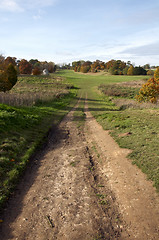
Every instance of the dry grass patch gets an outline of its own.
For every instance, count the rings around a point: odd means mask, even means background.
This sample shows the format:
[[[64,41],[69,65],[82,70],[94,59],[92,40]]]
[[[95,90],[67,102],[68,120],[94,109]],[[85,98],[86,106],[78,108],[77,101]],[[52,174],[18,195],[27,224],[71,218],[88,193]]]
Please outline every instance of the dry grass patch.
[[[0,103],[5,104],[7,104],[13,106],[33,106],[40,102],[46,101],[50,101],[54,99],[56,99],[68,94],[71,87],[69,84],[64,83],[64,80],[61,78],[46,77],[38,76],[23,76],[19,78],[17,83],[10,92],[5,92],[7,93],[0,92]]]

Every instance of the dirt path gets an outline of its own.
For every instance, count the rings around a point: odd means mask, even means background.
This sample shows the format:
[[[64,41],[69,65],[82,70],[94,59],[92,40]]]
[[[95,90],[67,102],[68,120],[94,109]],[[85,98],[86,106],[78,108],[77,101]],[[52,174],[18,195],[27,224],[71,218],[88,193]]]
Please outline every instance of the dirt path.
[[[153,188],[151,183],[147,182],[144,175],[126,159],[127,151],[119,148],[109,135],[96,122],[86,108],[86,127],[84,131],[78,128],[76,123],[73,120],[74,109],[66,116],[56,130],[50,134],[48,144],[45,149],[36,155],[24,178],[9,203],[7,208],[2,216],[4,221],[1,225],[0,230],[0,240],[10,239],[27,240],[33,239],[38,240],[72,240],[119,239],[123,240],[130,239],[140,239],[144,240],[151,239],[159,239],[159,233],[157,227],[159,220],[158,212],[159,206],[158,197]]]
[[[132,165],[130,160],[126,157],[131,150],[120,148],[118,145],[109,134],[109,131],[104,131],[102,127],[98,124],[89,111],[86,111],[87,117],[87,121],[86,122],[89,134],[87,137],[89,136],[88,141],[93,142],[95,145],[100,156],[101,160],[99,164],[100,173],[108,180],[107,184],[114,193],[117,201],[119,205],[119,210],[122,214],[125,221],[127,225],[127,230],[130,236],[130,239],[149,240],[155,239],[159,239],[159,197],[153,187],[153,184],[149,181],[147,181],[146,176],[138,169],[136,165]]]

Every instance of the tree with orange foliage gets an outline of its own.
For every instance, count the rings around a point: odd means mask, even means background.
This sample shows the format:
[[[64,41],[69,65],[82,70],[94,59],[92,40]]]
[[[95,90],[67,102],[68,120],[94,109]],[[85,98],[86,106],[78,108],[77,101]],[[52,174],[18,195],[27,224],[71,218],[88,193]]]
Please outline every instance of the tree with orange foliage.
[[[17,58],[8,56],[4,61],[4,63],[7,67],[10,63],[14,66],[16,66],[16,59]]]
[[[35,67],[32,71],[32,74],[35,75],[40,75],[41,73],[41,71],[39,67]]]
[[[19,64],[19,70],[20,74],[31,74],[32,70],[32,66],[27,60],[23,59],[22,59]]]
[[[86,73],[90,71],[92,62],[88,61],[87,61],[85,62],[81,65],[80,71],[83,73]]]
[[[159,80],[159,66],[154,73],[154,78]]]
[[[113,67],[113,66],[116,61],[117,60],[113,60],[113,59],[109,61],[105,64],[106,69],[109,69]]]
[[[139,93],[136,97],[136,99],[140,102],[146,102],[157,103],[159,96],[159,67],[158,67],[154,74],[154,78],[151,78],[144,84],[143,85],[139,92]]]

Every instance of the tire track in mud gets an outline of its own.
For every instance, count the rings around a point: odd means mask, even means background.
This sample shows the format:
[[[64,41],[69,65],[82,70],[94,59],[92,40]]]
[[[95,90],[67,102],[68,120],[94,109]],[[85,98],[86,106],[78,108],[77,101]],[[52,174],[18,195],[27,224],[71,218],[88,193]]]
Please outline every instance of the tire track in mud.
[[[124,230],[124,226],[119,213],[118,208],[115,202],[115,198],[107,185],[103,183],[97,168],[95,155],[92,154],[85,137],[85,133],[81,129],[77,128],[77,124],[74,120],[74,112],[78,110],[78,104],[61,122],[55,131],[51,132],[49,136],[48,145],[38,154],[34,156],[34,160],[17,189],[14,195],[9,202],[7,208],[4,212],[3,218],[4,222],[0,225],[0,235],[2,240],[10,239],[27,240],[33,239],[38,240],[75,240],[112,239],[127,239]]]

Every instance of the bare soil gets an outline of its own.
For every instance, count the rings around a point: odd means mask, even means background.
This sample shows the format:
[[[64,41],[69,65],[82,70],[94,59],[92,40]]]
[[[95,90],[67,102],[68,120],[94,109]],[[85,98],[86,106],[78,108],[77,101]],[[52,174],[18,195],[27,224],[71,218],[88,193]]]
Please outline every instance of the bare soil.
[[[110,136],[108,132],[103,130],[93,117],[86,106],[85,111],[86,117],[85,128],[78,128],[76,122],[72,120],[75,108],[65,117],[58,127],[50,132],[46,146],[36,154],[26,172],[24,177],[6,206],[1,217],[4,223],[0,223],[0,240],[12,239],[23,240],[52,240],[56,239],[61,240],[87,240],[108,239],[132,240],[136,239],[141,240],[159,239],[159,198],[152,185],[152,183],[147,181],[145,176],[137,167],[132,165],[130,160],[126,158],[129,150],[121,149]]]

